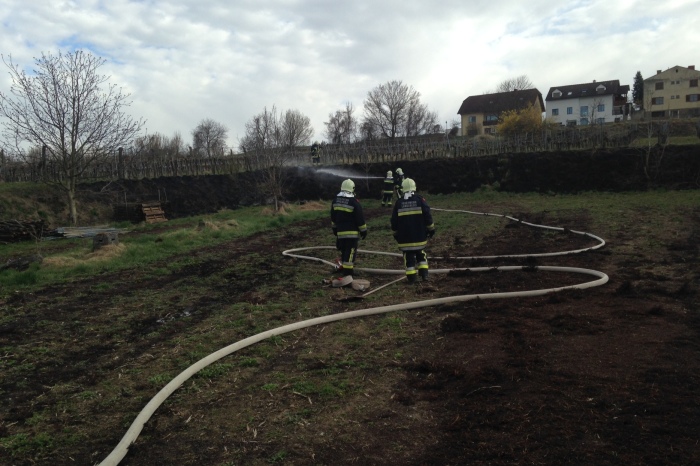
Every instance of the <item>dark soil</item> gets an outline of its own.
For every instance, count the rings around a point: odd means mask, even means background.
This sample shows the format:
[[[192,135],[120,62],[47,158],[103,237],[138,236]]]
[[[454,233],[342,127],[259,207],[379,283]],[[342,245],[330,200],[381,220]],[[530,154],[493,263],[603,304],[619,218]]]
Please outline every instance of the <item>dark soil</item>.
[[[682,225],[658,240],[665,246],[653,253],[645,248],[644,233],[635,229],[595,232],[585,212],[563,216],[545,212],[517,214],[524,220],[602,234],[608,243],[605,248],[580,254],[543,259],[479,260],[433,259],[431,268],[509,264],[574,266],[604,271],[611,279],[605,286],[528,298],[471,301],[349,321],[295,332],[230,360],[232,367],[222,376],[199,377],[188,382],[155,413],[121,465],[340,465],[531,465],[699,465],[700,385],[700,259],[700,206],[684,216]],[[281,325],[319,315],[442,296],[547,288],[588,281],[584,277],[538,271],[459,273],[431,277],[434,289],[397,285],[356,304],[328,299],[346,292],[307,284],[328,273],[315,264],[281,257],[281,250],[305,245],[307,238],[329,226],[325,218],[192,253],[191,263],[167,273],[132,270],[50,287],[31,294],[15,293],[0,304],[15,317],[0,322],[0,348],[21,348],[27,358],[1,351],[0,358],[35,365],[20,378],[0,376],[0,437],[9,438],[17,427],[47,422],[56,434],[74,433],[76,442],[69,446],[43,445],[37,435],[1,445],[0,464],[97,464],[115,447],[137,413],[169,379],[148,382],[158,373],[172,376],[207,353],[259,332],[259,316]],[[506,224],[464,255],[537,253],[591,247],[591,239],[568,233],[547,234],[513,222]],[[438,232],[431,255],[454,251],[464,237],[441,238]],[[206,343],[197,356],[182,353],[189,341],[205,335]],[[649,222],[645,212],[626,211],[629,226]],[[369,223],[383,224],[387,210],[367,208]],[[221,326],[222,310],[230,314],[230,326]],[[324,383],[332,384],[314,392],[303,388]],[[242,315],[233,315],[235,304],[245,305]],[[375,286],[392,279],[372,277]],[[476,211],[489,211],[489,206],[469,206]],[[39,348],[46,348],[43,358],[34,357]],[[422,172],[426,184],[438,183]],[[346,385],[335,383],[340,373]]]

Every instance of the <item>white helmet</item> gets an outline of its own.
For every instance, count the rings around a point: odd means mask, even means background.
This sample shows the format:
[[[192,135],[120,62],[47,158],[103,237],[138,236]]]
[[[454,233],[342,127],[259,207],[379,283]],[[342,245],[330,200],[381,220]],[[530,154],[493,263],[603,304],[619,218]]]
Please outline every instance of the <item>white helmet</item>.
[[[392,173],[391,171],[387,171],[387,175],[385,176],[389,177],[392,177]]]
[[[397,168],[396,173],[398,175],[403,175],[403,172],[401,168]]]
[[[355,188],[355,184],[351,179],[347,179],[342,182],[341,189],[343,191],[349,192],[350,193],[354,193]]]
[[[402,185],[402,191],[407,192],[415,192],[416,190],[416,185],[413,179],[407,178],[403,180]]]

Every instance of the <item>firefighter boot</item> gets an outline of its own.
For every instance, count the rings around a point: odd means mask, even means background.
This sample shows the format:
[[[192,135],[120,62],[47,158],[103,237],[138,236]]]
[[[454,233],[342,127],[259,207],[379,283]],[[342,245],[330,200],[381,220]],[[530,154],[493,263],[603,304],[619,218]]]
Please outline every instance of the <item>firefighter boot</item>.
[[[428,269],[420,269],[419,272],[420,277],[422,282],[428,282],[429,280],[429,273]]]

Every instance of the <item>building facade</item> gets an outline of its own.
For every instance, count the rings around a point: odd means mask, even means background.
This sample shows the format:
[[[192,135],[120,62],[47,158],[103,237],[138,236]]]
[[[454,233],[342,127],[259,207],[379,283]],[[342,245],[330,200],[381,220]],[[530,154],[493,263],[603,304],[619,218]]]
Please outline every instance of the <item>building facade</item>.
[[[563,125],[571,126],[610,123],[624,120],[628,118],[630,111],[630,105],[628,101],[629,85],[620,85],[619,80],[597,82],[560,86],[550,88],[545,99],[547,108],[546,113],[548,120]]]
[[[463,101],[458,112],[461,118],[461,136],[472,136],[486,134],[494,134],[500,117],[503,112],[511,110],[522,110],[531,105],[539,108],[544,113],[544,104],[541,93],[536,89],[528,89],[526,90],[517,90],[506,92],[470,96]]]
[[[700,71],[695,70],[695,65],[689,67],[675,66],[664,71],[658,70],[656,74],[644,80],[644,96],[642,104],[645,116],[653,118],[679,118],[700,117],[700,89],[699,85]]]

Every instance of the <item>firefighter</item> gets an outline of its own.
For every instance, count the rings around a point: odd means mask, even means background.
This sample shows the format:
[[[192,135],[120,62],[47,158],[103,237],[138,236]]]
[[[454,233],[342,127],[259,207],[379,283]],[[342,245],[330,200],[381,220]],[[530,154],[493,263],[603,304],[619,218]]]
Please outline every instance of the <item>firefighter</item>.
[[[341,263],[338,272],[342,273],[339,278],[332,281],[333,287],[344,286],[353,282],[354,264],[359,243],[359,239],[365,239],[367,235],[367,227],[361,205],[355,196],[355,183],[350,179],[345,179],[341,185],[341,189],[332,204],[330,213],[333,233],[336,237],[336,248],[341,252]]]
[[[321,151],[320,145],[316,142],[314,142],[311,147],[311,151],[312,165],[317,166],[315,165],[320,165],[320,149]]]
[[[405,178],[404,174],[401,168],[397,168],[395,172],[395,176],[393,177],[394,189],[395,194],[396,192],[397,198],[401,198],[402,194],[402,184]]]
[[[383,182],[382,199],[382,206],[391,207],[392,205],[394,189],[394,183],[392,173],[391,171],[387,171],[386,177]]]
[[[397,242],[399,248],[403,253],[404,261],[408,283],[416,283],[418,275],[422,281],[427,281],[429,277],[427,255],[424,250],[428,239],[433,237],[435,233],[435,227],[429,205],[424,198],[416,193],[416,185],[413,179],[407,178],[403,181],[402,188],[403,195],[395,203],[391,218],[391,227],[393,235]]]

